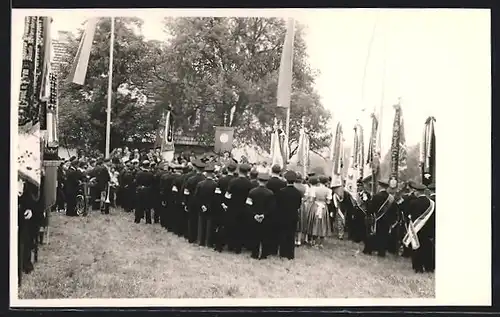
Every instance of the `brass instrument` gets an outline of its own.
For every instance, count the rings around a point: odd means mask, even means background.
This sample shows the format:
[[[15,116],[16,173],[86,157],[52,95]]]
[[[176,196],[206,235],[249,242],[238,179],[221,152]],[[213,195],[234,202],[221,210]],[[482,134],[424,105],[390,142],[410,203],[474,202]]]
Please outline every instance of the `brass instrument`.
[[[109,183],[108,182],[107,189],[107,193],[105,203],[110,204],[110,187],[111,187]]]

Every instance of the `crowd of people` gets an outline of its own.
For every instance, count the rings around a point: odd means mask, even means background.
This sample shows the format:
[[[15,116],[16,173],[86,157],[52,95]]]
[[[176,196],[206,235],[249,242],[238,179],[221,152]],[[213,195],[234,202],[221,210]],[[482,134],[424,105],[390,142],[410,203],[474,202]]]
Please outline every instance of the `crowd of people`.
[[[434,252],[435,244],[435,198],[434,187],[412,182],[406,183],[402,191],[393,192],[386,180],[377,180],[378,190],[372,195],[372,177],[358,180],[358,193],[351,193],[344,189],[344,184],[342,180],[312,173],[305,175],[291,171],[282,170],[278,164],[269,168],[266,164],[249,164],[245,158],[238,162],[225,153],[223,157],[208,155],[198,157],[184,153],[170,162],[163,161],[159,152],[151,149],[148,154],[126,149],[113,151],[110,159],[73,158],[61,164],[58,180],[60,185],[57,202],[58,210],[65,210],[68,216],[76,216],[75,196],[80,185],[86,180],[90,183],[91,208],[108,214],[110,205],[120,207],[126,212],[134,212],[135,223],[158,223],[168,231],[186,239],[190,243],[196,243],[222,253],[226,246],[228,251],[238,253],[248,250],[253,258],[262,259],[275,255],[293,260],[296,246],[306,245],[315,248],[323,248],[325,238],[333,236],[338,239],[348,239],[364,245],[363,254],[376,254],[383,257],[390,253],[412,258],[412,265],[415,272],[433,272],[435,264]],[[112,196],[103,203],[104,197]]]

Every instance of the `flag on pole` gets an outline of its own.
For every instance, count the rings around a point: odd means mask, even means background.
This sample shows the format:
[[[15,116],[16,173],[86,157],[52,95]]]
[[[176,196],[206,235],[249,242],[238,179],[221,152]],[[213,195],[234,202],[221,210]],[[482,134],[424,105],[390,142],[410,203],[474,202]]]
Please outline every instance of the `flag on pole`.
[[[423,134],[423,138],[420,144],[420,162],[422,177],[422,183],[426,186],[430,184],[435,183],[435,152],[436,148],[435,139],[435,133],[434,126],[436,121],[434,117],[428,117],[426,121]]]
[[[171,111],[168,111],[165,117],[164,129],[164,133],[162,138],[161,149],[161,153],[163,160],[169,162],[173,160],[175,150],[173,138],[173,117]]]
[[[405,137],[404,132],[404,124],[401,105],[399,103],[395,105],[394,104],[395,114],[393,126],[393,131],[391,149],[391,173],[390,184],[391,188],[397,188],[399,177],[400,171],[407,169],[406,162],[406,154],[407,154]]]
[[[332,159],[333,163],[332,174],[332,182],[335,180],[342,179],[343,175],[344,159],[343,139],[343,135],[342,126],[340,122],[337,124],[335,137],[333,140],[333,152]]]
[[[82,36],[78,50],[73,63],[69,78],[74,83],[80,85],[84,84],[88,66],[92,45],[97,24],[99,18],[91,18],[87,20],[85,31]]]
[[[300,130],[298,146],[298,153],[297,151],[298,158],[297,165],[300,169],[300,171],[303,175],[307,175],[308,170],[309,166],[309,137],[307,134],[303,125],[301,129]]]
[[[217,153],[231,152],[233,148],[233,144],[234,128],[232,127],[222,127],[218,126],[220,127],[215,127],[216,129],[215,134],[214,151]]]
[[[294,35],[294,26],[295,24],[294,19],[290,18],[287,22],[287,29],[284,43],[282,53],[280,66],[279,70],[279,74],[277,94],[277,106],[283,108],[289,108],[291,100],[292,79],[293,59]]]
[[[276,128],[273,133],[271,137],[271,152],[272,166],[277,165],[279,165],[282,169],[284,165],[284,162],[281,149],[280,140],[280,135],[279,130],[280,129]]]
[[[42,73],[40,95],[40,100],[43,102],[48,102],[50,95],[50,88],[51,90],[50,81],[50,76],[52,72],[51,67],[52,54],[52,50],[51,29],[50,30],[51,22],[51,18],[47,17],[42,17],[43,29],[43,52]]]

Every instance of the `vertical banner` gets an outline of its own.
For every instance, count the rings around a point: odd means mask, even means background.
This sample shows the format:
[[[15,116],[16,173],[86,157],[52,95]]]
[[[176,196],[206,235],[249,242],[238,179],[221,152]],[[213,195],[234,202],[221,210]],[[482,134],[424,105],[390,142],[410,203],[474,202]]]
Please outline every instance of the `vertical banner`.
[[[215,136],[214,151],[219,154],[223,153],[227,151],[228,151],[230,154],[233,148],[233,140],[234,128],[232,127],[222,127],[218,126],[220,127],[214,127],[216,128],[215,132]]]
[[[271,146],[272,144],[271,153],[271,158],[272,162],[270,166],[279,165],[282,169],[284,165],[284,160],[282,154],[280,142],[280,136],[279,129],[275,129],[271,137]]]
[[[431,184],[435,184],[435,165],[436,154],[435,133],[434,126],[436,121],[434,117],[428,117],[425,123],[423,135],[423,138],[420,145],[420,159],[422,183],[427,186]]]
[[[303,121],[302,127],[300,130],[298,146],[298,153],[297,151],[298,158],[297,165],[300,169],[300,173],[305,176],[307,175],[310,162],[309,159],[309,137],[306,132],[305,130],[304,123],[304,118]]]
[[[286,108],[290,107],[292,84],[293,57],[294,39],[294,28],[295,24],[294,19],[289,18],[287,22],[287,28],[282,53],[279,71],[279,75],[277,93],[277,107]]]
[[[91,18],[87,20],[85,31],[82,36],[78,50],[73,63],[71,71],[69,77],[70,81],[76,84],[80,85],[84,84],[91,52],[95,32],[99,18]]]
[[[42,163],[40,121],[41,106],[40,93],[42,85],[42,69],[44,56],[44,31],[46,18],[40,17],[26,17],[25,21],[23,41],[22,64],[22,68],[18,112],[18,137],[17,151],[18,175],[25,181],[30,182],[38,187],[40,187]]]
[[[45,148],[43,156],[46,160],[58,160],[58,147],[59,149],[58,135],[58,79],[56,74],[52,73],[50,76],[50,94],[49,99],[46,103],[46,133]]]
[[[168,111],[165,117],[164,131],[162,139],[161,148],[162,157],[164,161],[170,162],[174,159],[174,155],[175,149],[173,137],[174,127],[173,117],[171,111]]]
[[[391,173],[389,183],[390,187],[394,189],[398,187],[400,172],[406,170],[406,148],[404,132],[404,124],[401,105],[397,104],[398,105],[394,105],[395,115],[393,125],[393,130],[391,148]]]
[[[335,138],[333,140],[334,144],[333,147],[332,164],[333,162],[332,175],[332,182],[336,182],[338,179],[342,179],[343,175],[344,160],[343,137],[342,124],[339,122],[336,128]]]
[[[376,191],[377,178],[379,177],[380,161],[377,144],[380,144],[377,140],[378,132],[379,127],[378,120],[374,112],[371,116],[372,122],[371,132],[367,156],[367,169],[365,174],[370,174],[372,177],[372,196]]]

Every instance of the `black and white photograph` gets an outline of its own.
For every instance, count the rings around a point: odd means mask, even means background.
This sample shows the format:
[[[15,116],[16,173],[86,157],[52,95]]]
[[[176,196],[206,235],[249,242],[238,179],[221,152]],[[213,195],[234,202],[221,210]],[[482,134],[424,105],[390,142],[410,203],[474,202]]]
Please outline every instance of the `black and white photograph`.
[[[490,302],[490,217],[490,167],[478,162],[479,157],[490,157],[490,15],[488,10],[406,9],[256,9],[30,10],[14,9],[12,41],[12,121],[13,145],[11,182],[14,187],[11,228],[11,304],[41,306],[44,300],[71,306],[69,300],[101,300],[99,307],[118,299],[166,300],[156,304],[170,306],[167,300],[263,299],[257,303],[273,305],[272,300],[289,299],[292,306],[322,299],[322,304],[344,303],[369,305],[376,298],[391,303],[435,304],[447,298],[449,304]]]

